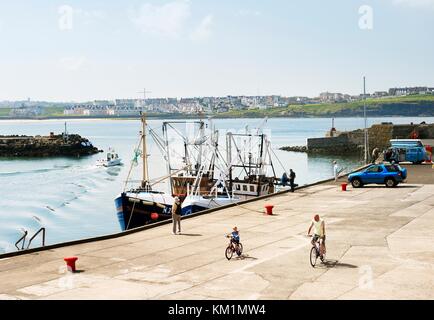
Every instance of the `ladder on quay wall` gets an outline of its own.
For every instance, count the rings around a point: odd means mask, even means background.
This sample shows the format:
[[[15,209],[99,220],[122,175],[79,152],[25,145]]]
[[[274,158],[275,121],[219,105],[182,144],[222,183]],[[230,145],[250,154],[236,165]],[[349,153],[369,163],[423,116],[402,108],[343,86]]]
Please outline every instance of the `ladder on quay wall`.
[[[29,249],[32,242],[41,232],[42,234],[42,247],[46,246],[45,245],[46,231],[45,227],[42,227],[30,238],[28,242],[27,247],[25,247],[26,239],[29,231],[25,230],[23,236],[15,243],[15,247],[19,250],[17,251],[27,250]],[[18,246],[21,242],[21,248]]]

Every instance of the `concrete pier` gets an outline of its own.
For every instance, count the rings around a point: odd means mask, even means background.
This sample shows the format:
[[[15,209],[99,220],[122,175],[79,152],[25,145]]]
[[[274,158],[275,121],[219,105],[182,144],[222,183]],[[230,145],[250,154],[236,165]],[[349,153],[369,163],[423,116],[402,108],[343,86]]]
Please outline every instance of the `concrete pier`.
[[[170,224],[118,238],[66,247],[0,260],[0,299],[434,299],[434,249],[432,244],[434,225],[434,183],[434,170],[429,166],[419,166],[412,177],[424,176],[426,184],[415,184],[413,180],[396,188],[389,189],[382,186],[370,186],[360,189],[350,189],[343,193],[337,183],[321,184],[290,193],[250,203],[182,221],[183,235],[172,235]],[[327,238],[327,262],[312,269],[309,263],[310,239],[305,236],[314,213],[325,219]],[[238,226],[244,248],[244,256],[227,261],[224,255],[227,240],[224,235],[230,232],[233,226]],[[66,272],[63,257],[78,256],[77,268],[79,272],[72,274]],[[274,204],[274,216],[264,215],[264,204]]]

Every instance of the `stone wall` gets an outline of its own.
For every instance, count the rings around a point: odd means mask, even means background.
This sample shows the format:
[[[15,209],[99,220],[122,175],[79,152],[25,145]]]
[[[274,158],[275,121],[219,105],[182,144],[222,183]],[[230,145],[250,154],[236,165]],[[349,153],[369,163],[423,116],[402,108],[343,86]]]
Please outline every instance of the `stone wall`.
[[[390,145],[390,139],[407,139],[411,138],[412,132],[417,132],[420,139],[434,139],[434,124],[427,125],[423,124],[395,125],[391,124],[381,124],[375,125],[368,129],[369,145],[369,155],[375,147],[381,150],[387,149]],[[307,146],[308,152],[313,153],[334,154],[339,155],[350,154],[363,154],[364,144],[364,130],[353,130],[355,131],[343,132],[337,137],[312,138],[307,140]]]
[[[390,145],[390,141],[393,137],[393,130],[394,126],[392,125],[373,125],[372,127],[368,129],[369,145],[370,153],[374,148],[378,148],[381,150],[387,149]]]
[[[354,139],[352,139],[348,133],[344,133],[336,137],[312,138],[307,140],[307,148],[309,153],[339,154],[351,153],[358,152],[358,144],[354,143]]]
[[[418,135],[420,139],[430,139],[434,138],[434,124],[409,124],[407,125],[394,125],[392,135],[393,139],[406,139],[410,138],[412,132],[416,132]]]

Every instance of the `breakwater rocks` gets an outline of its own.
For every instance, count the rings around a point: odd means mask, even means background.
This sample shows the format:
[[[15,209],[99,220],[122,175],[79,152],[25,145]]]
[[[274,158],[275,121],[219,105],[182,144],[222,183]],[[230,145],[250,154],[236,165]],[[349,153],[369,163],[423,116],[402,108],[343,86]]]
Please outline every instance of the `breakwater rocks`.
[[[307,146],[287,146],[279,148],[279,150],[287,151],[292,152],[297,152],[304,153],[308,152],[308,150]]]
[[[75,134],[67,134],[55,135],[52,133],[48,136],[0,136],[0,157],[42,157],[65,156],[70,156],[77,157],[95,154],[103,151],[91,145],[93,144],[87,139]]]

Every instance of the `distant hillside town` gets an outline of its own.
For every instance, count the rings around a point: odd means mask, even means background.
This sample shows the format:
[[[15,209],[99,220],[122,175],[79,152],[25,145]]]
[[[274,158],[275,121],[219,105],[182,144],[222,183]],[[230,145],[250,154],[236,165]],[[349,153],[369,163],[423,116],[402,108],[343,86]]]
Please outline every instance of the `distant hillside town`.
[[[35,102],[30,100],[10,102],[6,101],[0,103],[0,108],[10,108],[9,117],[35,117],[44,115],[46,109],[54,106],[61,109],[58,115],[71,116],[138,116],[143,110],[150,113],[171,114],[195,114],[199,113],[214,114],[224,113],[235,110],[243,110],[266,109],[284,107],[291,105],[323,104],[330,103],[345,103],[363,100],[364,95],[353,95],[338,93],[324,92],[313,98],[301,96],[285,97],[277,95],[263,96],[237,96],[215,97],[175,98],[120,99],[110,100],[96,100],[92,102],[80,103],[61,103]],[[366,98],[383,98],[413,95],[434,95],[434,87],[406,87],[404,88],[391,88],[387,91],[377,91],[373,93],[366,94]]]

